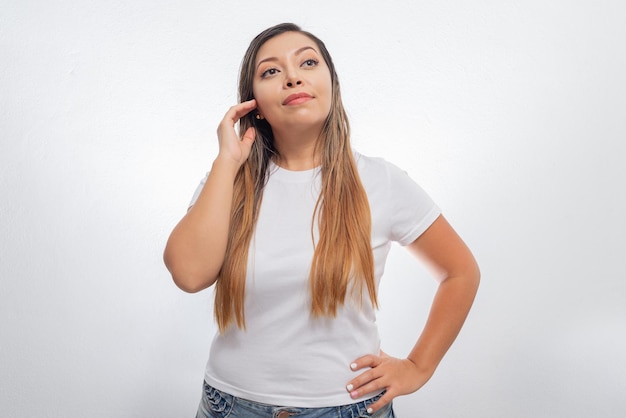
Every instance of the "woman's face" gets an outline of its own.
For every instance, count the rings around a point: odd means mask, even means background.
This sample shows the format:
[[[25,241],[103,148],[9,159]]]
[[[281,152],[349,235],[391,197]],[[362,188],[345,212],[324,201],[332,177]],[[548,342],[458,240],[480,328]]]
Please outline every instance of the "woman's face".
[[[314,41],[299,32],[287,32],[272,38],[263,44],[257,54],[253,84],[253,93],[257,103],[258,111],[268,122],[275,132],[292,127],[317,129],[321,130],[330,111],[332,99],[332,83],[329,69]]]

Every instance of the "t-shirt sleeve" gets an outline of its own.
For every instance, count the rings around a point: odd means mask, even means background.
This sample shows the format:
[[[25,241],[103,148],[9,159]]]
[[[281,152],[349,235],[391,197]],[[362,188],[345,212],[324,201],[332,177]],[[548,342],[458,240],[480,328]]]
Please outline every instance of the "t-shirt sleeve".
[[[208,177],[208,172],[201,181],[199,185],[197,187],[190,202],[188,206],[188,209],[192,207],[195,203],[204,187],[205,184]]]
[[[410,244],[429,228],[432,224],[441,214],[441,210],[427,193],[404,171],[392,164],[388,163],[389,184],[389,194],[391,214],[391,240],[395,241],[404,246]]]

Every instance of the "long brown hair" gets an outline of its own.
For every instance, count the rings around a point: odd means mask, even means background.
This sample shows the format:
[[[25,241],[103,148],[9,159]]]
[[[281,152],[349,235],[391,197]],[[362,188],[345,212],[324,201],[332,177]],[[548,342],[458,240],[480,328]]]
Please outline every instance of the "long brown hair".
[[[321,162],[321,191],[316,204],[311,233],[314,237],[315,216],[318,216],[319,238],[315,248],[310,272],[311,310],[313,316],[336,316],[338,307],[343,304],[351,283],[359,296],[366,286],[372,306],[377,306],[373,256],[371,246],[371,217],[367,197],[357,171],[350,144],[350,131],[347,116],[342,103],[338,78],[330,54],[321,40],[292,23],[283,23],[267,29],[253,39],[242,61],[239,83],[239,102],[252,99],[256,57],[259,50],[266,41],[285,32],[298,32],[308,37],[316,43],[330,71],[332,86],[332,97],[331,108],[315,147]],[[245,329],[244,301],[247,264],[249,247],[258,216],[270,161],[278,156],[271,127],[265,120],[255,121],[254,116],[251,112],[239,121],[239,130],[242,135],[250,126],[256,127],[256,137],[249,157],[237,173],[234,184],[233,205],[226,255],[216,283],[214,311],[220,332],[224,332],[234,320],[240,328]]]

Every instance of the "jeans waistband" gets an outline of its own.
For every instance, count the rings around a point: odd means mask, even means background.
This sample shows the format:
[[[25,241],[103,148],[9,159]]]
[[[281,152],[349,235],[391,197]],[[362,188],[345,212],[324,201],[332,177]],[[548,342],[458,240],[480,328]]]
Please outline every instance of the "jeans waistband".
[[[201,404],[201,409],[205,409],[209,417],[231,417],[252,418],[257,417],[288,418],[292,417],[303,418],[329,418],[394,417],[390,403],[372,415],[367,413],[367,409],[385,393],[383,392],[369,399],[356,403],[330,407],[310,408],[279,406],[252,401],[234,396],[215,388],[204,382],[203,402]],[[198,417],[204,418],[199,409]]]

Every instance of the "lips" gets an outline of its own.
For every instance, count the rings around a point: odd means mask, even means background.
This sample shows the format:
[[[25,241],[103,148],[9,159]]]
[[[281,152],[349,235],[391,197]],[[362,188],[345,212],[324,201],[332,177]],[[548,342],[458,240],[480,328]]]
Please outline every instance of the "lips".
[[[302,92],[301,93],[297,93],[289,95],[283,102],[282,104],[285,105],[293,105],[303,103],[313,98],[310,94]]]

